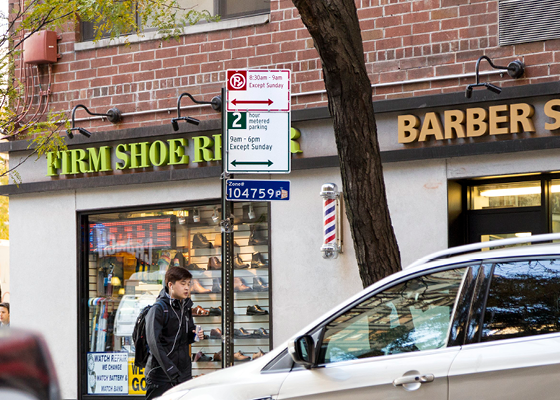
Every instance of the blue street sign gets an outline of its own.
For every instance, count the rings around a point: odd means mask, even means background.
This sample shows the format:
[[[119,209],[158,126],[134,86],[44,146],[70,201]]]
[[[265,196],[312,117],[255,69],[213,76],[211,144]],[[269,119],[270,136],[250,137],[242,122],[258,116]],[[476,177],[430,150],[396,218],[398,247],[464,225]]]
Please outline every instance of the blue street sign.
[[[290,194],[290,181],[260,180],[249,180],[229,179],[227,182],[226,199],[229,201],[266,201],[289,200]]]

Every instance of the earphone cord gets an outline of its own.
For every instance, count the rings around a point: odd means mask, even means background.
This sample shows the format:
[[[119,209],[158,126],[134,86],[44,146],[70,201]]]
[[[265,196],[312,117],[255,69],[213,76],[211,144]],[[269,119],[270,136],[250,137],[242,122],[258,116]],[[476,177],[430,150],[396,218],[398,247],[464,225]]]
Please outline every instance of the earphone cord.
[[[171,303],[171,308],[179,320],[179,327],[176,334],[172,348],[168,354],[167,352],[167,356],[169,356],[172,352],[173,351],[176,344],[177,339],[182,327],[183,315],[184,309],[181,303],[179,303],[181,308],[181,315],[180,319],[179,316],[175,310],[174,309],[172,304]]]

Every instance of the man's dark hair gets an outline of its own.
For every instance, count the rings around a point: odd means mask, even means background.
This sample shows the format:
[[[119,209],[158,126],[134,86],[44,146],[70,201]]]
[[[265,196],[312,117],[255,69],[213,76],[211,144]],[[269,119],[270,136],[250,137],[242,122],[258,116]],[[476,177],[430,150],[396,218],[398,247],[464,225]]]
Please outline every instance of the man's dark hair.
[[[192,274],[186,269],[182,267],[169,267],[165,275],[165,284],[167,287],[169,282],[174,283],[181,280],[190,279],[192,278]]]
[[[9,314],[10,312],[10,304],[7,302],[3,303],[0,303],[0,307],[3,307],[7,309]]]

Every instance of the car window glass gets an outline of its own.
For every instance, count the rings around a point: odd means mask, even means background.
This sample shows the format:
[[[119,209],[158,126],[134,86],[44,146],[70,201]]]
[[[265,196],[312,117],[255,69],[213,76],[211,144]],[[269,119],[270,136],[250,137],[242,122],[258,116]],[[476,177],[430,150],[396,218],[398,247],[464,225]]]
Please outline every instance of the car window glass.
[[[544,259],[539,260],[499,263],[495,264],[487,301],[483,322],[482,342],[519,337],[543,334],[560,331],[560,259]]]
[[[319,360],[320,364],[392,354],[441,348],[446,345],[451,317],[457,296],[466,268],[459,268],[414,278],[374,295],[333,320],[326,327],[320,350]]]

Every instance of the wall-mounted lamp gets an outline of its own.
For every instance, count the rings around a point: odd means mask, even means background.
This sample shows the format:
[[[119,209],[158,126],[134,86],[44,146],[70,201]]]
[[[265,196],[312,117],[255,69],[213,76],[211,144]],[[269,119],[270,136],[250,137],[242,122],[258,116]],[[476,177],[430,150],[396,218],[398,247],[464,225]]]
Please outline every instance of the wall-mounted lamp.
[[[337,258],[339,253],[342,253],[342,235],[340,219],[341,197],[336,184],[332,183],[323,184],[319,195],[323,198],[324,240],[320,250],[323,252],[323,258],[328,259],[333,259]]]
[[[200,101],[195,99],[191,94],[187,93],[183,93],[178,97],[177,104],[177,117],[172,119],[171,122],[174,131],[179,131],[178,121],[183,120],[187,122],[195,125],[199,125],[200,121],[194,118],[190,117],[181,117],[181,112],[180,108],[181,100],[184,96],[188,96],[194,103],[199,104],[210,104],[215,111],[221,111],[222,103],[221,96],[215,96],[210,102],[206,101]]]
[[[186,223],[186,219],[188,216],[188,211],[186,210],[179,210],[177,214],[178,218],[178,221],[180,225],[184,225]]]
[[[193,222],[197,223],[200,222],[200,214],[198,208],[194,208],[193,213]]]
[[[215,224],[219,223],[220,219],[220,217],[219,212],[217,207],[215,207],[212,215],[212,219]]]
[[[255,219],[255,215],[256,217],[253,206],[250,202],[248,212],[248,218],[252,220],[253,219]]]
[[[477,60],[475,69],[476,79],[476,83],[468,85],[465,92],[465,96],[468,98],[471,98],[473,89],[475,87],[485,87],[489,90],[497,94],[500,94],[502,90],[501,88],[488,82],[482,83],[479,82],[479,67],[480,63],[483,59],[487,61],[493,69],[500,69],[507,70],[508,75],[514,79],[520,78],[524,73],[524,65],[521,61],[517,60],[510,62],[507,67],[494,65],[488,56],[482,56]]]
[[[72,121],[71,128],[67,130],[67,135],[71,140],[74,136],[72,132],[77,131],[87,137],[91,137],[91,133],[87,130],[83,128],[79,127],[75,127],[75,113],[78,108],[83,108],[89,115],[96,116],[101,116],[105,117],[112,123],[117,123],[121,121],[122,115],[119,109],[115,107],[108,110],[106,114],[98,113],[93,113],[88,110],[88,108],[80,104],[75,106],[72,110],[71,121]]]

